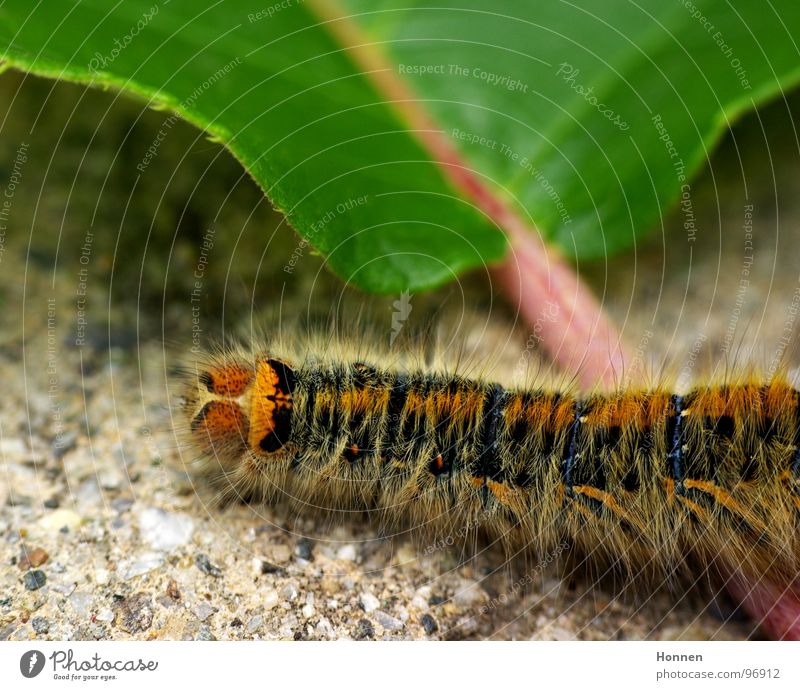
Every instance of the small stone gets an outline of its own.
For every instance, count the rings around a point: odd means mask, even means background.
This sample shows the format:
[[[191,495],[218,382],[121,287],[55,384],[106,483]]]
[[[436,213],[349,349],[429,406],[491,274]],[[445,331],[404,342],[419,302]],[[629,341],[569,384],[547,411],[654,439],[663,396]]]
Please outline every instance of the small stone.
[[[301,612],[306,619],[310,619],[315,613],[315,608],[313,604],[307,604],[302,607]]]
[[[74,582],[70,583],[56,583],[51,585],[50,589],[55,592],[61,594],[65,597],[69,597],[75,590],[77,586]]]
[[[373,612],[380,607],[380,603],[379,599],[370,593],[362,593],[359,598],[359,601],[362,608],[368,614]]]
[[[213,577],[218,578],[222,576],[222,571],[215,565],[211,563],[207,555],[201,553],[196,556],[195,561],[196,566],[204,573]]]
[[[375,620],[385,629],[391,631],[402,629],[404,625],[402,621],[387,614],[381,611],[377,611],[375,614]]]
[[[100,487],[101,488],[106,491],[113,491],[119,488],[122,478],[118,470],[105,470],[97,474],[97,481]]]
[[[291,551],[287,545],[283,544],[273,546],[269,551],[269,554],[272,561],[279,564],[287,563],[291,557]]]
[[[150,598],[147,594],[140,592],[130,597],[123,599],[115,604],[116,610],[115,621],[117,626],[126,631],[132,634],[146,630],[151,626],[153,618],[153,611]]]
[[[29,613],[27,610],[23,610],[20,615],[20,621],[23,623],[27,623],[29,619],[30,618]]]
[[[231,621],[229,625],[234,628],[240,628],[244,625],[243,624],[242,620],[238,617],[234,617]]]
[[[110,608],[103,608],[96,614],[95,619],[99,621],[106,622],[110,622],[114,620],[114,614]]]
[[[134,502],[131,498],[116,498],[111,503],[112,508],[118,513],[121,514],[130,510]]]
[[[22,439],[14,438],[4,438],[0,440],[0,455],[13,455],[26,456],[28,455],[28,451],[27,447]]]
[[[95,476],[82,482],[75,491],[74,496],[82,510],[85,514],[88,509],[97,508],[103,501],[102,491]]]
[[[173,579],[171,579],[168,584],[166,589],[166,593],[169,598],[176,601],[180,600],[181,594],[177,582]]]
[[[31,625],[34,631],[38,634],[47,634],[50,628],[50,624],[48,620],[43,617],[38,616],[31,619]]]
[[[428,604],[431,606],[438,606],[443,604],[447,601],[446,597],[438,595],[432,595],[428,600]]]
[[[155,553],[146,553],[141,555],[138,559],[127,563],[120,569],[120,574],[123,580],[128,580],[156,569],[162,566],[164,562],[164,558],[161,554]]]
[[[279,576],[286,576],[286,569],[280,566],[274,564],[268,561],[261,561],[260,570],[261,574],[275,574]]]
[[[299,593],[297,588],[294,583],[290,582],[285,585],[280,591],[280,596],[284,599],[292,601],[298,597]]]
[[[254,634],[262,627],[263,623],[263,616],[257,615],[250,619],[247,624],[246,628],[247,634]]]
[[[108,584],[111,578],[111,574],[109,570],[104,568],[99,568],[95,570],[95,583],[102,586]]]
[[[204,621],[212,615],[216,611],[213,607],[206,602],[203,602],[194,608],[194,613],[200,621]]]
[[[75,613],[80,617],[87,617],[90,609],[93,602],[93,598],[91,594],[84,592],[76,591],[70,595],[68,599]]]
[[[188,543],[191,539],[194,529],[193,519],[186,515],[155,508],[151,508],[143,511],[139,517],[139,528],[142,539],[155,549],[161,551],[171,551]]]
[[[338,549],[336,556],[338,560],[351,561],[355,561],[357,557],[357,552],[355,546],[352,544],[346,544]]]
[[[336,637],[332,626],[329,620],[325,617],[321,617],[314,631],[320,636],[330,639]]]
[[[427,635],[431,635],[437,632],[439,628],[438,624],[434,618],[429,614],[425,614],[419,619]]]
[[[38,521],[37,526],[46,533],[57,533],[65,527],[69,530],[75,530],[80,526],[81,518],[76,512],[68,509],[58,509],[45,515]]]
[[[453,597],[453,603],[464,609],[469,608],[484,602],[488,598],[485,591],[481,589],[477,583],[464,580],[461,585],[456,591]]]
[[[47,499],[43,502],[43,506],[48,509],[55,509],[59,508],[60,504],[60,500],[56,495]]]
[[[213,641],[217,639],[212,633],[210,627],[206,625],[203,625],[195,638],[196,640],[201,641]]]
[[[23,579],[24,586],[29,590],[32,591],[39,589],[45,585],[47,579],[45,573],[41,570],[30,570],[24,574]]]
[[[271,589],[264,593],[263,604],[264,608],[268,610],[275,607],[279,602],[279,596],[277,590]]]
[[[375,632],[374,627],[369,620],[363,618],[358,621],[354,635],[355,640],[373,639],[375,636]]]
[[[307,560],[312,560],[313,542],[309,539],[304,537],[299,539],[295,549],[295,554],[300,558]]]
[[[428,603],[425,598],[417,594],[412,599],[410,603],[411,607],[419,611],[427,611],[429,607]]]
[[[322,591],[328,594],[334,594],[340,591],[340,583],[338,577],[324,576],[320,584],[320,587]]]
[[[38,567],[44,564],[48,560],[49,556],[43,549],[37,547],[31,550],[23,547],[23,555],[20,559],[18,566],[20,569],[25,570]]]
[[[6,502],[6,505],[10,507],[29,507],[31,504],[31,497],[16,492],[12,490],[8,494]]]

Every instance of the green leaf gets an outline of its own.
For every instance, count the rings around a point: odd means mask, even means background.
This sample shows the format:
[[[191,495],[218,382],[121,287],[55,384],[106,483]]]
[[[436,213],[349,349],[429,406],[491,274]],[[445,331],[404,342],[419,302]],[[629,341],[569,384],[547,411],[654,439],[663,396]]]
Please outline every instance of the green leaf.
[[[325,255],[334,272],[370,292],[396,292],[428,288],[451,279],[458,272],[502,257],[507,246],[503,234],[450,185],[424,148],[304,4],[293,4],[272,16],[258,16],[264,3],[239,1],[178,3],[161,0],[110,3],[100,0],[32,4],[27,0],[14,0],[0,5],[0,55],[11,65],[45,76],[114,87],[144,97],[152,105],[173,110],[224,143],[238,158],[292,225]],[[142,151],[141,171],[159,163],[156,141],[152,152]]]
[[[341,14],[354,13],[346,24],[387,58],[395,74],[368,74],[342,42],[341,22],[327,23],[315,14],[323,0],[266,4],[254,0],[107,2],[92,0],[53,3],[7,0],[0,7],[0,50],[7,63],[34,73],[122,89],[187,118],[229,148],[298,231],[322,252],[336,273],[369,291],[388,292],[423,289],[447,281],[460,271],[502,258],[507,244],[495,225],[455,188],[403,118],[384,88],[391,78],[404,79],[466,161],[496,194],[576,258],[596,257],[632,246],[680,196],[686,203],[687,241],[692,241],[690,179],[707,159],[711,148],[733,119],[800,80],[800,56],[793,37],[800,34],[800,6],[792,0],[732,5],[725,0],[615,0],[593,1],[439,0],[432,4],[411,0],[342,0]],[[142,174],[159,159],[142,151]]]
[[[714,144],[738,116],[800,82],[800,4],[794,0],[731,3],[727,0],[538,0],[529,3],[516,0],[342,0],[373,40],[379,43],[467,160],[496,183],[508,200],[571,256],[586,258],[603,256],[634,245],[637,237],[655,228],[664,212],[681,198],[687,242],[693,241],[691,179],[707,161]]]

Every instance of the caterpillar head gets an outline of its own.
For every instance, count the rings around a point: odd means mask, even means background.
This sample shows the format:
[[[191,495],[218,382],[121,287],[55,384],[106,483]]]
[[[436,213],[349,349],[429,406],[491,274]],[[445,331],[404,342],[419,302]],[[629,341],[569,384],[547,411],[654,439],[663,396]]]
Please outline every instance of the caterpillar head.
[[[290,439],[292,426],[293,393],[295,386],[294,370],[284,362],[264,356],[259,358],[252,364],[234,361],[217,362],[196,370],[186,395],[184,407],[188,418],[193,441],[208,455],[217,458],[224,464],[233,464],[240,460],[243,452],[248,451],[257,456],[269,456],[280,452]]]

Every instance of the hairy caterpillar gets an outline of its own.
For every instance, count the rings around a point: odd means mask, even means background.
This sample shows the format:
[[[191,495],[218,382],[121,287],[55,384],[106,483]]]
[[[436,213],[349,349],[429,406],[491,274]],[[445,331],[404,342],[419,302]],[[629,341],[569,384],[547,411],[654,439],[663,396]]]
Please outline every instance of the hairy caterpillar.
[[[349,361],[320,351],[297,355],[272,347],[212,353],[189,369],[182,382],[184,435],[227,494],[250,500],[286,500],[336,513],[367,510],[385,522],[421,527],[436,536],[458,525],[475,525],[512,551],[531,549],[544,554],[567,539],[584,552],[603,555],[639,573],[651,568],[664,572],[684,568],[689,554],[706,568],[791,585],[800,567],[800,393],[781,376],[697,387],[682,394],[659,388],[582,396],[548,388],[512,388],[418,365],[387,366],[365,358]]]

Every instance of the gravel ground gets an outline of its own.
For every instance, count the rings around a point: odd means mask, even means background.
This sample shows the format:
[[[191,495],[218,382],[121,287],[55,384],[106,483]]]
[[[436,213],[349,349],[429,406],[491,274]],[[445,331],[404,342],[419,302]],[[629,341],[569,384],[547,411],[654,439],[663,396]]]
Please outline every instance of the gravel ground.
[[[376,527],[359,521],[333,527],[271,507],[235,505],[219,508],[186,471],[172,432],[167,382],[177,355],[191,344],[190,291],[203,237],[214,227],[214,248],[203,284],[202,338],[247,329],[276,311],[327,314],[365,308],[388,324],[391,300],[368,299],[344,290],[281,223],[234,161],[188,126],[175,125],[159,151],[156,164],[140,177],[134,167],[165,118],[124,99],[6,73],[0,77],[0,103],[6,103],[0,141],[0,186],[17,174],[8,228],[0,242],[0,382],[0,639],[740,639],[759,634],[725,597],[711,603],[700,593],[620,587],[613,581],[594,582],[590,572],[561,578],[558,567],[544,568],[523,588],[527,571],[492,548],[466,561],[453,547],[426,554],[408,538],[385,539]],[[715,177],[706,174],[693,192],[701,233],[689,259],[680,213],[670,216],[665,230],[629,256],[582,268],[633,346],[644,341],[646,362],[684,361],[702,333],[697,361],[716,361],[734,315],[738,324],[729,357],[751,348],[767,363],[781,334],[796,280],[797,204],[798,195],[797,151],[770,139],[782,199],[778,223],[762,131],[753,118],[736,130],[751,202],[755,204],[756,252],[750,287],[742,305],[735,301],[742,267],[742,208],[746,202],[732,139],[714,158]],[[481,338],[524,352],[527,333],[512,327],[514,315],[490,302],[480,277],[467,276],[458,286],[414,298],[414,319],[436,319],[441,303],[458,313],[466,303],[491,324]],[[768,132],[786,131],[780,106],[767,111]],[[716,193],[727,204],[719,220]]]

